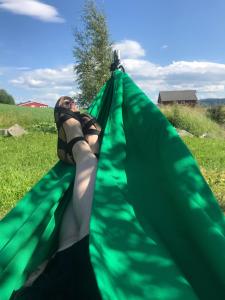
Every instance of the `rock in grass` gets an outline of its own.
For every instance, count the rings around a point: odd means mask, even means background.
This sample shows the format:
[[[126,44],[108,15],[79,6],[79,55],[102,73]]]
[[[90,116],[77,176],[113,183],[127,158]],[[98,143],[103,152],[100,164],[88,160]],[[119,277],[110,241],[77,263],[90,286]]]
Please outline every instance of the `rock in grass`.
[[[9,136],[8,129],[0,129],[0,136]]]
[[[9,135],[15,137],[17,137],[27,133],[27,131],[22,128],[22,127],[17,124],[14,125],[7,130]]]
[[[191,133],[187,131],[182,129],[178,129],[176,128],[177,131],[180,136],[186,136],[193,137],[193,133],[192,135]]]
[[[211,135],[207,133],[203,133],[200,137],[201,138],[210,138],[211,136]]]

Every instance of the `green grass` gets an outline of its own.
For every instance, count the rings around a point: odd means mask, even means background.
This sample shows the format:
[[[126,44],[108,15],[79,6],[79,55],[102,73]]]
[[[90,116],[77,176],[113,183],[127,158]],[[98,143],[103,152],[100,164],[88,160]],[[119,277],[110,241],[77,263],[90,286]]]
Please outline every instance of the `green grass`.
[[[29,191],[36,182],[58,161],[56,154],[56,145],[57,135],[48,133],[34,132],[17,138],[9,137],[5,138],[0,136],[0,156],[1,160],[0,177],[1,178],[0,185],[0,218],[4,216],[16,203],[25,193]]]
[[[31,127],[32,125],[36,125],[40,123],[43,123],[54,124],[53,109],[51,108],[37,108],[21,107],[14,105],[0,104],[0,128],[7,128],[15,124],[16,123],[23,127],[27,129]]]
[[[189,148],[196,159],[200,167],[201,171],[220,204],[221,208],[225,211],[225,140],[219,139],[201,139],[196,137],[192,138],[188,137],[185,137],[184,140],[186,144]]]
[[[192,107],[179,105],[175,105],[169,106],[160,106],[160,109],[168,119],[176,128],[183,129],[189,132],[195,136],[200,136],[206,132],[211,138],[220,138],[225,139],[225,132],[224,128],[209,118],[206,108],[195,106],[197,107]]]
[[[9,137],[0,137],[0,162],[1,166],[0,171],[0,218],[4,216],[10,209],[14,207],[18,200],[22,198],[43,175],[58,161],[56,153],[56,145],[57,141],[56,128],[54,121],[53,108],[39,108],[19,107],[14,105],[0,104],[0,128],[8,128],[17,123],[28,131],[28,134],[17,138]]]
[[[214,121],[210,118],[206,108],[197,106],[193,107],[178,105],[171,106],[161,106],[160,109],[168,119],[176,128],[183,129],[194,135],[194,137],[183,137],[183,139],[195,157],[205,178],[218,200],[223,210],[225,211],[225,128]],[[199,138],[203,133],[207,133],[210,138]]]

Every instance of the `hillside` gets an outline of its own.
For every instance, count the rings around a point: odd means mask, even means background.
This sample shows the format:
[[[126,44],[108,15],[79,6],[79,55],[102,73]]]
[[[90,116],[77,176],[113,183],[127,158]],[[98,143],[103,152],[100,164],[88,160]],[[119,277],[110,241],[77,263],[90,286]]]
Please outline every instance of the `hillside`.
[[[18,124],[28,131],[38,131],[43,132],[56,133],[56,127],[54,121],[53,108],[41,108],[21,107],[13,105],[0,104],[0,128],[5,129],[10,127],[15,124]]]
[[[225,105],[225,98],[208,98],[204,99],[200,99],[198,102],[199,105],[206,106],[210,106]]]
[[[174,105],[170,106],[168,105],[166,106],[160,106],[160,109],[168,119],[174,127],[185,130],[198,137],[207,134],[208,137],[213,138],[225,139],[225,132],[224,128],[208,117],[207,108],[199,106],[194,107],[179,105]]]
[[[0,126],[1,128],[5,127],[6,128],[16,123],[17,123],[27,129],[32,126],[35,125],[42,123],[49,123],[54,124],[53,108],[35,108],[18,106],[14,105],[0,104]]]

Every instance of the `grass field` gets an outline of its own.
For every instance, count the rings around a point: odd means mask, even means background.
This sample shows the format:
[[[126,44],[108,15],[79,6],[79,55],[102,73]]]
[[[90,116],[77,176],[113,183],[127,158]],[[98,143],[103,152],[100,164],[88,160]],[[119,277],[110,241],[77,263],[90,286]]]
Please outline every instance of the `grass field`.
[[[53,119],[53,109],[28,108],[4,105],[0,105],[0,128],[6,128],[17,123],[28,130],[28,134],[18,138],[6,137],[0,137],[0,196],[0,218],[4,216],[29,189],[58,161],[56,154],[56,146],[57,136],[55,132],[55,127]],[[187,137],[183,138],[186,143],[198,162],[202,172],[211,188],[215,194],[223,210],[225,210],[225,139],[220,137],[204,139],[196,137],[191,138]],[[214,131],[215,135],[218,132]]]
[[[219,139],[203,139],[195,137],[194,138],[187,137],[183,138],[183,139],[189,148],[196,159],[200,167],[201,171],[205,178],[218,200],[222,209],[225,211],[225,140]]]
[[[28,129],[35,125],[42,124],[54,124],[53,109],[51,108],[37,108],[21,107],[13,105],[10,105],[0,104],[0,127],[3,128],[7,128],[12,125],[16,123],[20,123],[18,124],[23,127]]]
[[[165,114],[168,119],[176,128],[183,129],[189,132],[195,136],[200,136],[206,133],[211,138],[225,139],[225,129],[214,121],[209,118],[207,113],[207,109],[203,107],[199,106],[193,107],[177,105],[170,106],[160,106],[161,111]]]
[[[1,166],[0,171],[0,175],[1,179],[0,184],[0,218],[15,205],[16,202],[50,169],[58,160],[56,153],[56,145],[57,135],[55,134],[39,132],[33,132],[18,138],[0,138],[0,162]]]

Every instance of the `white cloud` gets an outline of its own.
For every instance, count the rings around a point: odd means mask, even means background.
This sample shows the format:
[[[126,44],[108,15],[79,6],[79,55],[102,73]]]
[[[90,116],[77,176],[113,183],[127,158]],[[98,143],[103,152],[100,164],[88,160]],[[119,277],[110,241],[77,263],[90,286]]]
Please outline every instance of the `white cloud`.
[[[58,12],[56,8],[50,5],[44,3],[37,0],[0,0],[0,9],[3,9],[12,12],[12,13],[17,14],[29,16],[40,20],[46,22],[55,22],[60,23],[64,22],[64,18],[60,17]]]
[[[212,85],[201,86],[198,88],[198,92],[208,93],[223,92],[224,92],[224,84],[219,84],[215,85],[211,84]]]
[[[141,59],[125,58],[127,59],[122,60],[122,65],[124,65],[126,72],[131,75],[134,80],[146,93],[152,100],[157,101],[159,91],[168,90],[194,89],[197,90],[199,98],[210,97],[225,97],[225,64],[222,64],[204,61],[179,61],[163,66],[155,64],[147,60]]]
[[[207,79],[208,77],[212,78],[213,76],[221,78],[225,75],[225,64],[220,64],[211,62],[189,61],[181,61],[173,62],[167,66],[163,66],[157,65],[146,60],[138,59],[129,59],[129,58],[122,61],[122,62],[126,67],[130,73],[137,75],[141,77],[150,77],[154,78],[159,76],[170,78],[173,76],[177,75],[181,76],[185,75],[188,77],[190,74],[192,77],[196,74],[201,77],[201,80]]]
[[[161,46],[161,49],[167,49],[168,47],[168,45],[164,44],[166,45]]]
[[[136,49],[142,49],[143,51],[132,51],[127,51],[125,58],[121,61],[127,72],[134,80],[153,101],[157,101],[159,91],[167,90],[196,89],[199,98],[212,97],[225,97],[225,64],[203,61],[176,61],[164,66],[153,63],[147,59],[143,59],[144,51],[138,43],[134,41],[129,41],[131,45],[139,45]],[[57,98],[61,95],[73,95],[77,92],[77,88],[73,71],[73,64],[66,66],[53,69],[48,68],[42,69],[18,71],[20,75],[16,78],[12,79],[11,83],[17,86],[25,89],[31,91],[34,96],[41,100],[43,99],[54,105]],[[124,41],[124,50],[128,41]]]
[[[124,40],[124,41],[117,43],[113,45],[113,49],[119,50],[120,52],[121,58],[133,58],[133,59],[145,56],[145,51],[138,42],[131,40]]]
[[[159,70],[161,67],[146,60],[140,59],[126,58],[128,59],[121,60],[122,65],[124,66],[127,72],[136,76],[137,77],[147,77],[145,78],[153,77],[157,77],[159,72]]]
[[[31,70],[21,72],[18,77],[10,80],[10,84],[11,83],[19,88],[24,89],[28,91],[32,94],[32,98],[43,102],[53,106],[58,98],[63,95],[67,95],[72,96],[76,93],[77,89],[75,82],[75,76],[73,70],[73,65],[71,64],[69,65],[53,69],[51,68],[47,68]]]
[[[53,69],[49,68],[30,70],[22,72],[20,76],[17,78],[11,80],[11,82],[15,85],[23,86],[25,88],[45,88],[58,89],[58,90],[62,89],[69,88],[74,85],[74,81],[73,64],[59,68]]]

